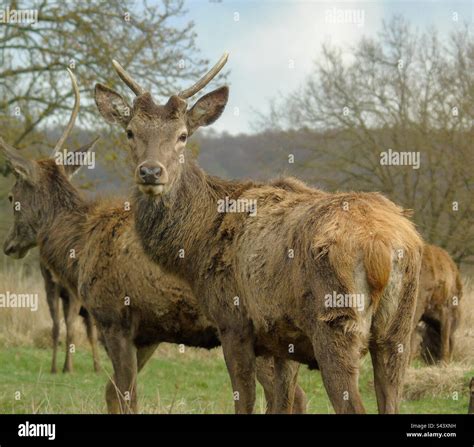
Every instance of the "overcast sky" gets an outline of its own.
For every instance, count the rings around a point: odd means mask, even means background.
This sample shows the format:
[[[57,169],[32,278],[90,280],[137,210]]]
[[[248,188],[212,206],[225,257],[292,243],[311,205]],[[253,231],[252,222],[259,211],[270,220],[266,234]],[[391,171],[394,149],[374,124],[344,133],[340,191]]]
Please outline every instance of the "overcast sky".
[[[230,71],[228,80],[231,87],[229,104],[223,115],[212,127],[219,131],[227,131],[233,134],[252,132],[251,123],[255,116],[254,110],[265,110],[268,105],[270,98],[288,93],[300,85],[309,74],[324,41],[345,47],[355,43],[363,35],[373,36],[379,31],[383,20],[389,20],[394,14],[401,14],[420,29],[434,25],[442,34],[447,33],[462,22],[473,23],[473,1],[410,1],[394,0],[359,2],[309,1],[285,0],[276,1],[252,0],[187,0],[188,18],[194,20],[197,34],[197,44],[204,56],[214,63],[225,50],[231,54],[226,68]],[[353,23],[334,23],[342,10],[352,12]],[[453,21],[453,12],[459,13],[459,23]]]

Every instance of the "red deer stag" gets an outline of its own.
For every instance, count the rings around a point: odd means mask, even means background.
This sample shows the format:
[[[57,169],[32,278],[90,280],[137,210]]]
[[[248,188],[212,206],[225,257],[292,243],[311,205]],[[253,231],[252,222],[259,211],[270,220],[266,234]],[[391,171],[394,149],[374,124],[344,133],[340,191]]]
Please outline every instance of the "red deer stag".
[[[454,333],[460,322],[460,300],[462,296],[462,283],[459,271],[456,265],[448,253],[441,248],[434,245],[425,244],[423,252],[419,293],[415,318],[415,322],[424,322],[427,326],[424,337],[431,337],[425,344],[431,350],[424,355],[428,361],[439,360],[447,363],[451,360],[454,347]],[[412,352],[416,352],[418,340],[414,333]],[[435,334],[434,340],[430,334]]]
[[[11,151],[6,154],[7,161],[12,166],[12,170],[16,177],[16,183],[14,189],[20,189],[25,192],[20,196],[10,193],[9,200],[13,205],[14,211],[14,224],[5,239],[3,250],[5,254],[17,259],[22,258],[28,253],[29,249],[37,245],[38,222],[48,209],[49,202],[48,197],[37,197],[45,208],[34,211],[26,205],[29,199],[28,192],[32,190],[35,179],[32,172],[30,177],[28,167],[32,164],[21,157],[17,151]],[[97,348],[97,335],[95,327],[85,309],[81,308],[81,303],[77,296],[68,292],[63,285],[59,285],[51,276],[50,272],[45,264],[41,261],[40,266],[45,283],[45,287],[48,305],[53,321],[52,337],[53,341],[53,349],[52,372],[56,372],[56,363],[57,347],[59,339],[59,306],[58,297],[62,298],[66,329],[66,355],[63,372],[73,372],[73,366],[72,352],[74,351],[77,317],[81,313],[84,318],[88,336],[92,348],[94,368],[96,372],[100,370],[100,363]],[[54,153],[59,152],[73,127],[78,108],[77,97],[75,107],[65,130],[55,146]],[[74,75],[68,70],[72,80]],[[2,141],[3,150],[7,147]],[[52,215],[45,218],[52,218]]]
[[[360,355],[369,348],[372,357],[378,406],[380,413],[397,413],[404,375],[409,359],[421,259],[422,242],[412,223],[403,216],[403,210],[378,193],[329,193],[311,188],[290,177],[264,184],[225,180],[208,175],[185,153],[186,141],[201,126],[210,125],[220,117],[227,103],[229,90],[224,86],[201,97],[188,109],[186,100],[197,94],[220,70],[228,59],[226,55],[192,87],[170,97],[166,104],[160,105],[114,60],[114,66],[120,77],[136,95],[132,107],[116,92],[100,84],[96,85],[96,104],[107,122],[119,124],[125,129],[135,166],[136,192],[134,206],[136,228],[146,253],[164,269],[189,282],[207,316],[217,325],[234,393],[236,413],[252,413],[255,399],[255,355],[274,356],[276,376],[286,369],[285,359],[296,359],[295,352],[309,345],[320,369],[326,389],[336,413],[363,413],[364,409],[358,388]]]
[[[26,160],[0,138],[0,147],[16,173],[17,179],[12,191],[13,200],[22,203],[21,212],[16,213],[11,234],[18,234],[15,247],[25,251],[38,244],[42,261],[63,284],[67,284],[70,294],[78,301],[80,297],[97,324],[114,369],[113,381],[109,381],[106,388],[106,399],[109,413],[137,412],[136,376],[162,341],[210,349],[220,344],[215,326],[199,311],[196,300],[187,286],[172,276],[163,274],[145,255],[134,230],[132,213],[126,209],[127,200],[98,201],[87,202],[69,180],[81,165],[61,165],[52,158],[36,161]],[[304,392],[296,384],[298,364],[294,363],[290,368],[281,387],[294,398],[293,412],[304,412],[306,404]],[[259,362],[258,377],[264,388],[269,412],[275,408],[273,364],[263,359]],[[79,107],[79,93],[74,76],[70,73],[76,97],[75,107],[70,122],[62,140],[65,141],[73,126]],[[75,151],[73,159],[81,160],[93,146],[94,142]]]

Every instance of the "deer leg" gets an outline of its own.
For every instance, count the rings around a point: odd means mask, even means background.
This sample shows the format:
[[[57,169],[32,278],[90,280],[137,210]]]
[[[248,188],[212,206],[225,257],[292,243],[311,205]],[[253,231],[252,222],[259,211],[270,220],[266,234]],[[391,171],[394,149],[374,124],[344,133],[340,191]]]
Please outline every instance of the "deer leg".
[[[53,351],[52,360],[51,373],[57,373],[57,355],[59,342],[60,330],[59,306],[59,299],[57,296],[56,302],[51,304],[55,305],[54,306],[54,310],[50,307],[51,314],[53,321],[52,331]]]
[[[60,287],[54,282],[50,273],[44,265],[40,262],[40,269],[44,280],[47,303],[53,323],[52,332],[53,351],[52,360],[51,373],[57,373],[57,353],[59,341],[60,327],[59,305],[60,293]]]
[[[264,393],[266,401],[266,414],[270,414],[273,413],[274,403],[274,380],[273,359],[265,357],[256,357],[256,377],[258,381],[262,386]]]
[[[113,376],[113,379],[109,379],[106,386],[106,391],[105,396],[106,398],[107,410],[109,414],[121,414],[121,410],[120,401],[117,395],[116,384],[115,386],[116,380],[115,376]]]
[[[76,325],[81,305],[79,300],[68,293],[68,299],[63,299],[63,308],[65,316],[66,330],[66,356],[64,365],[63,372],[73,372],[73,367],[72,354],[75,349],[74,343],[75,341],[75,335]]]
[[[374,371],[374,383],[377,400],[378,410],[380,414],[394,414],[399,412],[399,403],[401,396],[403,384],[404,374],[409,361],[409,355],[401,350],[403,343],[392,343],[391,345],[373,342],[369,347]],[[405,343],[409,343],[408,336]]]
[[[116,384],[117,382],[115,375],[113,380],[109,380],[106,387],[106,401],[109,414],[120,414],[122,406],[120,401]],[[137,349],[137,373],[141,371],[144,366],[152,356],[159,344],[149,346],[143,347]],[[138,411],[138,404],[136,404],[135,410]]]
[[[441,361],[447,363],[450,361],[451,347],[450,348],[451,328],[451,321],[448,310],[449,309],[443,308],[441,318],[440,324],[441,340]]]
[[[389,335],[385,333],[380,337],[376,332],[371,342],[369,348],[372,360],[374,375],[374,383],[377,399],[378,411],[382,414],[394,414],[399,412],[399,404],[402,392],[404,375],[410,359],[410,354],[409,350],[411,341],[409,332],[403,329],[403,326],[397,326],[397,329]],[[400,321],[399,318],[393,321]]]
[[[288,360],[284,361],[281,359],[278,360],[285,363],[282,369],[283,375],[286,379],[283,383],[287,383],[288,382],[290,389],[288,393],[293,396],[290,401],[292,409],[291,414],[305,414],[307,405],[307,398],[305,393],[302,388],[298,384],[298,376],[300,364],[296,362]],[[278,372],[278,367],[275,360],[275,367]]]
[[[276,357],[274,357],[274,370],[275,402],[274,413],[292,414],[295,397],[295,390],[297,385],[297,381],[299,365],[294,362]]]
[[[226,364],[230,377],[232,385],[235,410],[236,414],[249,414],[253,412],[255,401],[255,388],[256,362],[253,344],[253,338],[250,328],[243,328],[238,331],[230,330],[220,331],[220,338]]]
[[[412,333],[410,344],[411,345],[410,352],[410,363],[416,358],[417,354],[420,350],[421,353],[422,340],[424,340],[422,338],[418,333],[416,328],[415,328]]]
[[[306,413],[307,405],[307,398],[305,393],[301,387],[297,384],[296,383],[295,390],[295,394],[293,408],[292,414],[304,414]]]
[[[108,333],[104,335],[107,345],[107,351],[111,359],[114,370],[114,382],[107,385],[106,394],[106,398],[109,412],[128,413],[135,413],[137,409],[136,386],[136,382],[138,369],[137,354],[137,350],[131,338],[115,333]],[[115,391],[115,397],[112,396]]]
[[[395,314],[391,320],[391,324],[387,324],[386,315],[382,321],[378,322],[376,314],[372,326],[372,339],[369,346],[370,353],[372,360],[374,375],[374,383],[377,400],[378,410],[380,414],[394,414],[399,412],[399,404],[403,388],[403,382],[406,370],[410,360],[411,330],[414,330],[411,320],[407,317],[410,313],[408,307],[410,306],[409,299],[402,299],[402,305],[397,309]]]
[[[451,329],[449,337],[449,355],[448,362],[452,362],[451,361],[453,357],[455,345],[455,337],[454,335],[455,329],[453,329],[453,325],[451,322]]]
[[[263,388],[267,405],[266,412],[268,414],[283,412],[275,406],[277,401],[275,396],[280,393],[284,396],[291,396],[291,413],[296,414],[304,414],[306,410],[307,401],[305,393],[297,383],[297,378],[299,367],[298,363],[290,361],[285,362],[289,364],[287,368],[283,368],[283,378],[278,379],[273,358],[256,357],[256,375],[257,379]],[[292,389],[285,389],[289,387]]]
[[[47,292],[47,299],[49,308],[53,323],[52,330],[53,353],[52,360],[51,373],[57,373],[57,354],[59,342],[60,328],[59,301],[59,286],[54,286],[52,292]]]
[[[346,334],[339,328],[335,329],[331,329],[327,323],[321,321],[317,334],[313,339],[313,346],[316,358],[321,371],[323,382],[328,395],[336,413],[365,413],[365,411],[359,391],[358,386],[358,382],[360,355],[360,344],[357,336],[353,336]]]
[[[98,348],[98,343],[97,328],[93,318],[88,311],[84,319],[86,327],[87,335],[92,350],[93,362],[94,371],[98,372],[101,370],[99,353]]]

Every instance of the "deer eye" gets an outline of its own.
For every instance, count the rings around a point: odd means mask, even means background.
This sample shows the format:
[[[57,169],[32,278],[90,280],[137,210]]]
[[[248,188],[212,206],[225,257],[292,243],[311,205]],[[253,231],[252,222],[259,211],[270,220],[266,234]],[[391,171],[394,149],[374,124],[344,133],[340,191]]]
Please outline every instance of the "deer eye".
[[[182,133],[179,137],[178,140],[182,142],[186,142],[187,138],[187,134],[186,133]]]
[[[11,204],[13,200],[13,196],[10,194],[9,193],[8,198],[8,199]]]
[[[126,132],[126,135],[128,139],[133,139],[134,136],[133,131],[128,129]]]

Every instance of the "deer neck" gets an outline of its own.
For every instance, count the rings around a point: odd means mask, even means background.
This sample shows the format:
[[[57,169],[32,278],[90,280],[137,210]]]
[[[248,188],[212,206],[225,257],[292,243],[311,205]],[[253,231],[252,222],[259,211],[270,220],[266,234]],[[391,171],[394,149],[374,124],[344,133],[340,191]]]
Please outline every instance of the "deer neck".
[[[46,220],[38,233],[38,243],[41,259],[49,269],[53,272],[56,279],[60,281],[62,285],[67,287],[72,293],[76,293],[78,282],[78,264],[83,244],[83,239],[81,230],[86,220],[88,208],[88,204],[78,195],[72,200],[68,200],[54,204],[54,210]]]
[[[252,184],[235,181],[228,181],[208,175],[193,162],[186,162],[181,175],[170,192],[164,196],[156,198],[147,196],[136,190],[135,195],[135,222],[137,231],[147,254],[164,269],[185,279],[192,285],[198,278],[198,272],[203,270],[203,263],[212,250],[214,240],[218,238],[219,228],[224,216],[218,212],[218,200],[223,199],[227,196],[234,197]]]

